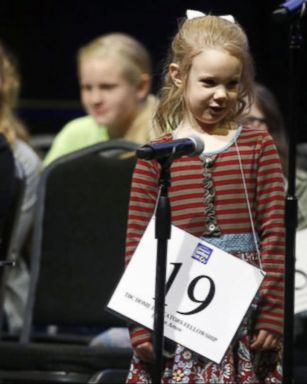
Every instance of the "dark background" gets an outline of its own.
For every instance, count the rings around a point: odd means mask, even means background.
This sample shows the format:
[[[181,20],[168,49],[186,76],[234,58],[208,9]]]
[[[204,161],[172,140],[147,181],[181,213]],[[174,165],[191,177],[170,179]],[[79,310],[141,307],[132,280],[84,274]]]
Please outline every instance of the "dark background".
[[[69,119],[83,114],[79,101],[79,93],[76,72],[76,50],[93,38],[106,32],[123,31],[132,35],[144,43],[152,54],[154,70],[154,92],[158,88],[161,66],[170,41],[176,30],[178,21],[183,17],[187,8],[218,14],[226,14],[231,13],[244,28],[248,35],[257,70],[257,79],[270,87],[277,97],[286,119],[288,118],[289,98],[288,94],[289,84],[289,23],[278,24],[272,20],[272,13],[282,2],[271,0],[205,0],[201,1],[143,0],[132,1],[126,0],[44,0],[0,0],[0,38],[14,53],[17,58],[22,78],[22,88],[19,112],[32,133],[56,133]],[[302,100],[299,107],[301,119],[298,135],[298,141],[307,141],[307,131],[306,57],[306,31],[307,17],[301,22],[303,42],[302,70],[294,75],[300,77]]]

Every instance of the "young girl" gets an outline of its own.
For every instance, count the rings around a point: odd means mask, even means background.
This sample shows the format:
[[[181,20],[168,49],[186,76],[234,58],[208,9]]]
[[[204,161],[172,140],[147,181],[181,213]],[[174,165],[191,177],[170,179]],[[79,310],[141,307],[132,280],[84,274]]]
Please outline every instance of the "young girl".
[[[78,71],[80,87],[81,101],[87,115],[73,120],[66,124],[56,137],[50,150],[43,161],[45,166],[61,156],[93,144],[111,139],[124,139],[142,144],[154,138],[154,134],[152,130],[152,119],[156,106],[156,98],[150,92],[152,79],[150,55],[145,46],[131,36],[123,33],[109,33],[96,38],[78,50]]]
[[[164,133],[160,140],[165,141],[197,135],[204,141],[205,149],[201,156],[179,158],[172,163],[169,193],[173,224],[194,235],[200,237],[249,263],[262,267],[267,273],[259,293],[228,351],[219,365],[210,361],[178,344],[174,356],[166,358],[162,383],[280,383],[282,378],[281,367],[281,340],[283,321],[284,226],[284,188],[280,161],[271,136],[265,131],[242,126],[236,122],[252,98],[253,80],[253,68],[246,35],[238,24],[215,16],[202,16],[184,21],[172,42],[171,51],[156,117],[156,121]],[[127,237],[126,264],[130,260],[153,213],[159,188],[158,184],[160,168],[157,161],[138,160],[132,182]],[[135,325],[130,327],[132,345],[134,352],[127,383],[149,383],[153,360],[152,332],[140,326]]]

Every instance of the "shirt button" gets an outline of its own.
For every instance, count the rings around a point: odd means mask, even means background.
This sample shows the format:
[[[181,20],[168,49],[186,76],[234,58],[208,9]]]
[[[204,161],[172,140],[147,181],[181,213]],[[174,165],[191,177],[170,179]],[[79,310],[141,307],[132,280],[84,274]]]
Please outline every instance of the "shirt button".
[[[216,229],[216,225],[212,223],[208,226],[208,227],[211,232],[212,232]]]

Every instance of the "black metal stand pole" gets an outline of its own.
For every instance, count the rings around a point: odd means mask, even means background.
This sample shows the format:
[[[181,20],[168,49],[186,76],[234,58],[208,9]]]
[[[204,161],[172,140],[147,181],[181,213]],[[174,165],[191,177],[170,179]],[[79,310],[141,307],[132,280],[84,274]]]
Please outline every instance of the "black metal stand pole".
[[[162,379],[163,363],[164,335],[164,320],[165,298],[166,277],[167,255],[167,243],[171,233],[171,221],[170,206],[168,194],[168,188],[170,184],[170,159],[161,159],[160,162],[161,167],[160,180],[160,192],[157,204],[156,213],[155,236],[158,242],[157,248],[156,274],[154,320],[154,331],[153,335],[154,357],[155,361],[153,375],[152,379],[154,384],[160,384]]]
[[[284,329],[283,375],[283,383],[288,384],[294,383],[293,374],[293,366],[294,320],[294,302],[295,280],[295,245],[297,222],[297,199],[295,194],[296,188],[296,154],[297,132],[299,121],[299,111],[298,109],[300,97],[300,71],[302,38],[300,26],[300,17],[291,22],[290,26],[289,41],[289,115],[288,127],[289,143],[288,183],[288,188],[286,200],[285,222],[286,224],[286,252],[285,275],[285,287],[284,304],[285,308]]]
[[[301,20],[305,14],[306,8],[306,1],[297,1],[284,3],[276,10],[273,13],[273,18],[275,22],[289,22],[289,99],[288,128],[289,149],[288,158],[288,189],[286,198],[285,215],[286,243],[286,249],[285,272],[284,278],[285,282],[284,307],[284,340],[283,363],[283,384],[291,384],[294,382],[293,375],[293,365],[294,361],[293,356],[294,332],[294,303],[295,281],[295,246],[297,223],[297,199],[295,194],[296,188],[296,155],[297,133],[300,121],[299,108],[300,98],[301,51],[303,38],[301,32]]]

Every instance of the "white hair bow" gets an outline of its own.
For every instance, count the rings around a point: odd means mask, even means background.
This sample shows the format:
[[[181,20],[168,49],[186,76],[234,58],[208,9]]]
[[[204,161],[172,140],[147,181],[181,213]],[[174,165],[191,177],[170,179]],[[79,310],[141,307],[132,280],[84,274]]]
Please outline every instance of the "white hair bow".
[[[192,19],[194,18],[206,16],[206,14],[200,11],[194,10],[187,9],[186,14],[188,19]],[[235,20],[233,16],[231,15],[222,15],[218,17],[220,17],[224,19],[233,23],[235,23]]]

